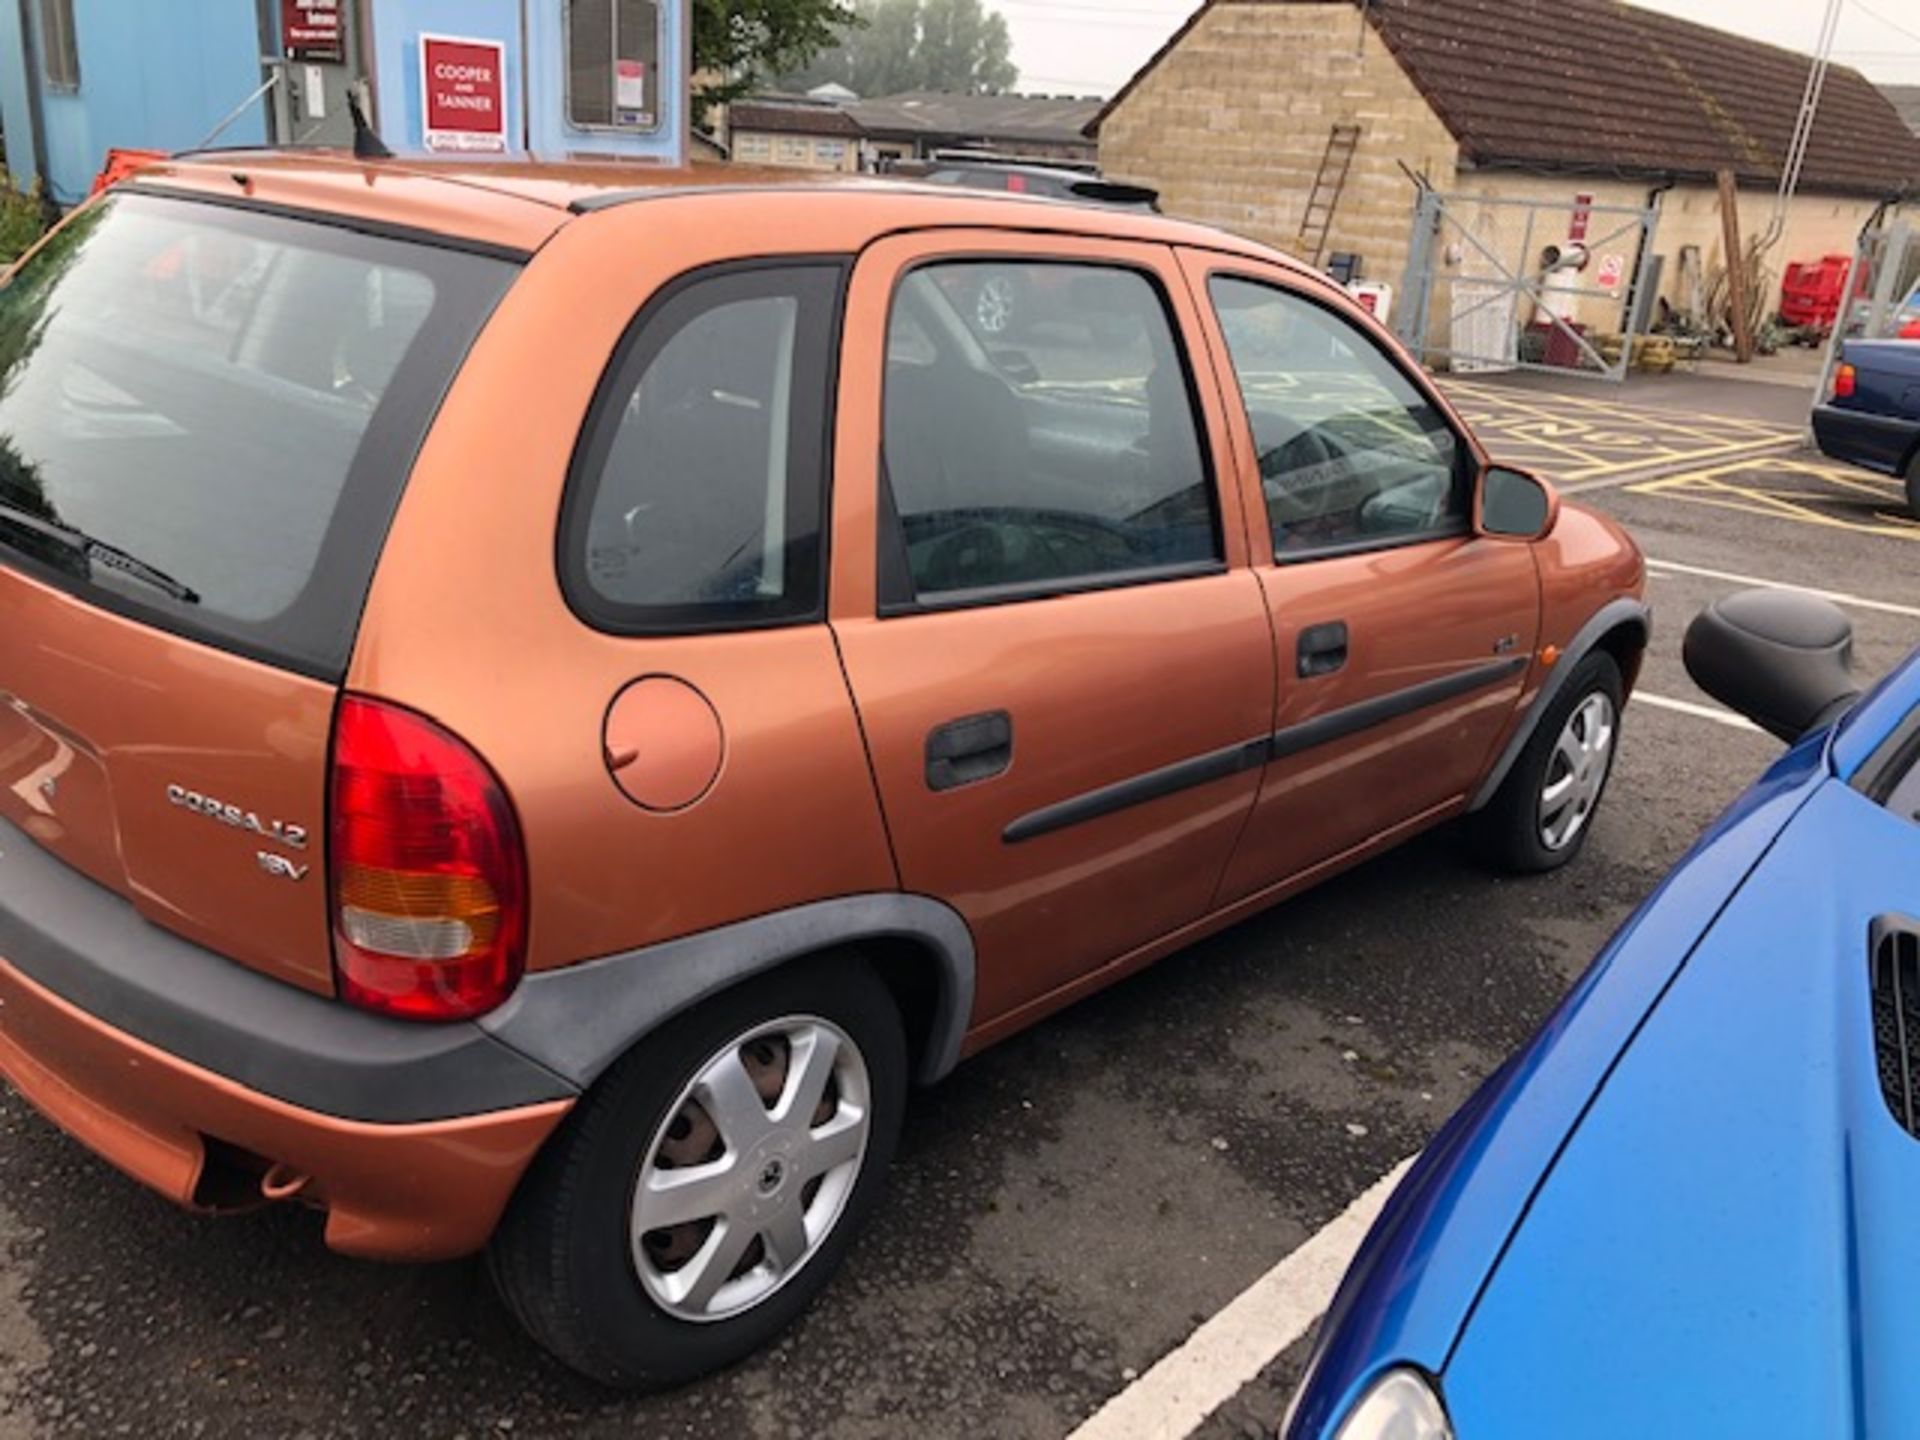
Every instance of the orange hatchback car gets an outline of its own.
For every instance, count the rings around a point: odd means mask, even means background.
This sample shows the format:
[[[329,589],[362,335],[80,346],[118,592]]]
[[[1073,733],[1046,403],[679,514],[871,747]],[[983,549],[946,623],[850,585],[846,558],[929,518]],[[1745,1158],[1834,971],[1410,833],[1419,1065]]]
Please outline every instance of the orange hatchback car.
[[[210,1212],[292,1200],[324,1210],[326,1243],[349,1254],[421,1260],[488,1250],[501,1292],[530,1334],[568,1364],[611,1385],[671,1384],[736,1359],[777,1332],[826,1284],[879,1195],[910,1087],[1044,1014],[1424,828],[1466,815],[1509,866],[1544,871],[1579,849],[1601,796],[1647,631],[1641,555],[1619,528],[1489,457],[1389,335],[1322,276],[1257,245],[1155,216],[935,187],[788,183],[727,168],[636,179],[636,173],[235,153],[161,163],[81,209],[10,273],[0,304],[0,1070],[43,1113],[140,1182]],[[1015,277],[1029,306],[1017,335],[984,330],[969,299],[988,275]]]

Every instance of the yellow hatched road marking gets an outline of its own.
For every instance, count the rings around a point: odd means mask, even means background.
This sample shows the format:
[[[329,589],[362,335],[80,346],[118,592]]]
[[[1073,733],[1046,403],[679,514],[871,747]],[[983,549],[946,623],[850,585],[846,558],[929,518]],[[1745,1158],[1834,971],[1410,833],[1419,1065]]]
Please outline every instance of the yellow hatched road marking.
[[[1873,500],[1898,498],[1900,486],[1882,477],[1820,463],[1784,459],[1768,464],[1757,483],[1740,483],[1733,477],[1756,474],[1752,464],[1736,462],[1627,485],[1626,490],[1816,526],[1920,542],[1920,520],[1889,511],[1874,510],[1874,524],[1818,510],[1813,502],[1823,498],[1833,500],[1847,497],[1810,495],[1807,490],[1764,483],[1764,476],[1807,475]]]

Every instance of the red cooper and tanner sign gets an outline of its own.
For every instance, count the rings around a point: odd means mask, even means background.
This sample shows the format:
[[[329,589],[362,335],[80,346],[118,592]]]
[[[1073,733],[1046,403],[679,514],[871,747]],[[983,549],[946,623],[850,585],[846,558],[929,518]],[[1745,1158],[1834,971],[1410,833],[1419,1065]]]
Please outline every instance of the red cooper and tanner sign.
[[[420,40],[425,149],[461,153],[498,152],[506,150],[505,47],[501,42],[422,34]]]

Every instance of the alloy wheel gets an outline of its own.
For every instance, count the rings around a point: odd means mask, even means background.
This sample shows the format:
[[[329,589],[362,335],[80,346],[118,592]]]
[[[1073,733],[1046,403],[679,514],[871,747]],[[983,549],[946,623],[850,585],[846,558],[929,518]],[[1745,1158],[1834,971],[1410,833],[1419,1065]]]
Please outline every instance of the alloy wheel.
[[[871,1086],[864,1058],[844,1030],[816,1016],[789,1016],[757,1027],[719,1049],[702,1064],[677,1097],[642,1160],[630,1211],[631,1251],[637,1273],[653,1302],[677,1318],[701,1322],[725,1319],[754,1307],[784,1285],[819,1249],[846,1207],[865,1158],[872,1111]]]
[[[1540,841],[1548,851],[1559,851],[1571,844],[1588,823],[1604,788],[1610,766],[1616,731],[1615,708],[1608,694],[1597,692],[1588,695],[1570,713],[1551,754],[1539,799],[1538,814]]]
[[[992,335],[1001,335],[1011,328],[1016,305],[1014,283],[1008,276],[994,275],[985,279],[978,288],[975,303],[975,321],[980,331]]]

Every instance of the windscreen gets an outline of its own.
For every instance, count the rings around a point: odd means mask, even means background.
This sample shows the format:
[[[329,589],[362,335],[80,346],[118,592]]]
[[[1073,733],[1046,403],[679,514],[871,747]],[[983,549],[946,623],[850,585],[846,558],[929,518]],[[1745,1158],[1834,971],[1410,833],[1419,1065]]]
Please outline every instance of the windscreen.
[[[0,287],[0,560],[122,614],[308,674],[336,680],[343,671],[376,560],[415,454],[449,381],[517,267],[495,257],[236,207],[124,192],[78,215]]]

